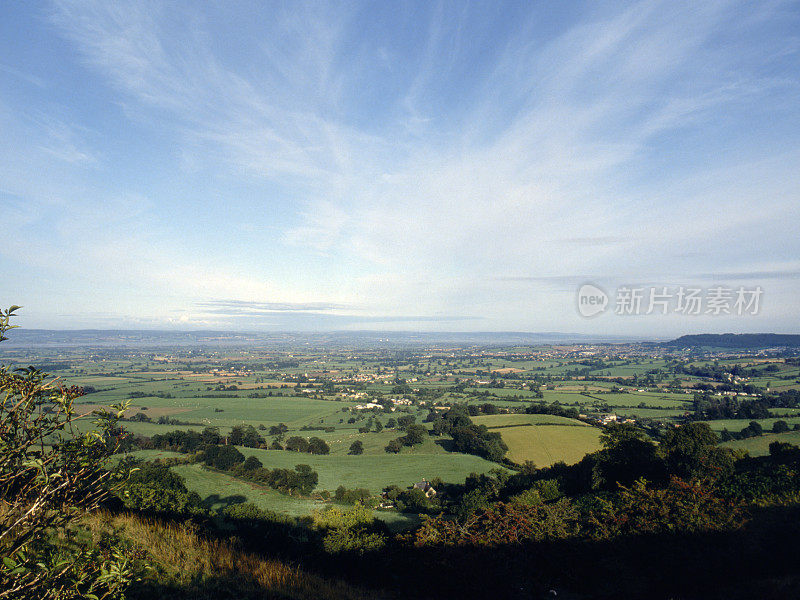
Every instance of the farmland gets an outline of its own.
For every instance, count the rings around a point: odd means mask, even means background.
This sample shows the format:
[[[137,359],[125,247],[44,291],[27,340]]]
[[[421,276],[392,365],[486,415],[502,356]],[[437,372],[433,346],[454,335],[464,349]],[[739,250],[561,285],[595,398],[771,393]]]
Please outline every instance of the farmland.
[[[67,384],[85,387],[78,409],[85,414],[120,401],[129,403],[122,424],[133,444],[130,455],[147,460],[182,458],[173,469],[212,511],[243,500],[290,517],[308,514],[338,488],[363,489],[376,497],[388,486],[407,487],[422,479],[461,484],[471,473],[487,473],[496,469],[512,471],[527,460],[542,468],[561,461],[571,465],[599,448],[603,423],[625,421],[657,433],[680,424],[707,403],[724,402],[727,394],[743,393],[737,402],[749,402],[768,388],[788,393],[800,388],[796,363],[781,359],[766,361],[747,354],[719,358],[686,356],[649,347],[626,346],[450,347],[395,348],[291,344],[280,347],[234,347],[84,348],[80,347],[4,349],[3,359],[12,365],[42,364]],[[259,441],[254,445],[236,445],[244,457],[256,457],[264,469],[292,469],[299,464],[309,465],[318,477],[314,497],[285,493],[185,460],[185,453],[146,449],[150,439],[170,432],[215,431],[223,444],[240,427],[252,427]],[[473,424],[499,436],[508,449],[503,463],[455,450],[453,435],[435,431],[434,423],[450,410],[463,410]],[[770,434],[776,420],[786,421],[790,429],[800,424],[800,407],[771,407],[759,419],[708,418],[712,430],[738,433],[754,420],[764,428],[764,438],[728,441],[726,445],[764,455],[771,439],[795,441],[796,432]],[[326,447],[325,455],[279,450],[292,438],[318,438]],[[400,443],[390,453],[387,448],[405,436],[409,422],[422,426],[424,435],[410,444]],[[733,380],[739,392],[727,392]],[[384,513],[384,520],[403,522]],[[89,417],[80,426],[91,428]]]

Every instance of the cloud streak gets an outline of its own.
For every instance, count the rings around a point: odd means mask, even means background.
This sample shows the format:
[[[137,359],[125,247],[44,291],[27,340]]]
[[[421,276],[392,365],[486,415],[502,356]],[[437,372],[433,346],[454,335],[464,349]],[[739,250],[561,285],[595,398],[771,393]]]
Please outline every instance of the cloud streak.
[[[332,4],[258,6],[263,11],[210,5],[56,0],[48,20],[68,43],[108,104],[120,107],[126,127],[153,142],[165,172],[151,176],[142,165],[115,188],[120,149],[102,145],[89,125],[64,118],[33,123],[15,138],[24,142],[30,129],[39,133],[18,164],[0,173],[24,172],[24,162],[65,170],[48,185],[23,181],[8,191],[41,207],[59,206],[52,228],[61,237],[42,241],[39,262],[96,281],[101,271],[112,284],[152,295],[148,311],[191,309],[209,315],[274,319],[273,314],[308,313],[319,319],[391,318],[433,324],[442,315],[479,315],[499,329],[564,329],[574,325],[558,292],[587,281],[613,282],[616,277],[661,282],[683,277],[763,280],[789,285],[796,280],[795,258],[800,249],[792,228],[800,214],[800,177],[792,173],[800,154],[795,102],[800,88],[796,36],[791,35],[791,4],[713,0],[702,4],[650,1],[597,5],[579,10],[510,3],[484,6]],[[21,258],[28,238],[20,232],[4,252]],[[534,283],[528,296],[503,283]]]

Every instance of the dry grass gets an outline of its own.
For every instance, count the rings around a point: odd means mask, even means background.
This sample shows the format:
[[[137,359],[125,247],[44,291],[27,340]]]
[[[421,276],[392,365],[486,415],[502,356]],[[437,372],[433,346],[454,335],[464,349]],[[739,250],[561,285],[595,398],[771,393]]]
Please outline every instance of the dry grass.
[[[344,582],[328,580],[273,559],[267,559],[238,549],[230,542],[202,538],[191,524],[179,523],[166,524],[158,521],[129,514],[114,515],[102,512],[96,512],[85,516],[82,523],[96,540],[114,529],[123,539],[132,543],[147,556],[147,561],[156,568],[146,576],[144,587],[148,590],[140,597],[151,597],[153,586],[158,588],[160,597],[199,598],[281,598],[303,600],[360,600],[379,597],[374,593],[356,588]],[[137,596],[135,589],[131,596]]]

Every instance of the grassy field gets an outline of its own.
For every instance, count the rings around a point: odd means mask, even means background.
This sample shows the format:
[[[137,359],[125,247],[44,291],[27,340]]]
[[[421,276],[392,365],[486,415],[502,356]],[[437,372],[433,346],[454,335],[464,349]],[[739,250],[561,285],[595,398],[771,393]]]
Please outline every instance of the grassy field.
[[[174,471],[183,477],[189,489],[197,492],[203,500],[206,508],[217,510],[229,505],[249,501],[260,507],[291,516],[303,516],[309,514],[313,509],[321,507],[323,503],[312,500],[289,496],[265,487],[258,486],[226,474],[207,470],[198,464],[188,464],[171,467]]]
[[[600,448],[599,440],[600,430],[577,420],[551,415],[505,414],[507,415],[489,415],[472,418],[475,423],[485,425],[490,429],[499,433],[509,448],[507,457],[518,464],[530,459],[539,467],[548,466],[561,460],[569,464],[577,462],[587,453],[592,452]]]
[[[793,431],[779,434],[767,434],[743,440],[735,440],[722,443],[721,446],[748,451],[753,456],[763,456],[769,454],[769,444],[775,441],[788,443],[800,446],[800,431]]]
[[[354,456],[315,455],[285,451],[252,449],[239,447],[244,456],[255,455],[266,468],[293,468],[298,464],[309,464],[319,475],[318,489],[334,490],[341,485],[350,488],[366,488],[375,494],[392,483],[404,488],[424,478],[431,479],[438,477],[447,482],[462,483],[467,475],[473,472],[484,473],[500,466],[475,456],[451,453],[435,454],[410,453]]]
[[[497,415],[489,415],[474,417],[472,419],[475,424],[488,426],[488,428],[505,427],[513,425],[535,425],[546,424],[571,426],[589,427],[589,425],[577,420],[554,415],[536,414],[499,414]]]
[[[601,432],[593,427],[555,426],[519,426],[497,429],[504,441],[509,446],[508,458],[519,464],[529,459],[539,467],[548,466],[561,460],[570,465],[578,461],[587,453],[600,449],[599,437]]]
[[[727,429],[732,432],[738,432],[749,425],[750,419],[723,419],[721,420],[714,420],[706,421],[713,430],[718,432]],[[786,421],[790,428],[795,424],[800,423],[800,416],[795,417],[758,419],[756,420],[761,426],[765,432],[771,431],[773,426],[776,421],[781,420]]]

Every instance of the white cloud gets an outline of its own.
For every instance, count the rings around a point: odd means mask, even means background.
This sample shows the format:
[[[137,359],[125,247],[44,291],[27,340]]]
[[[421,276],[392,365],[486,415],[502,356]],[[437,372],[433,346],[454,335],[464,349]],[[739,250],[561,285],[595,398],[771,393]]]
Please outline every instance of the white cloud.
[[[144,281],[183,298],[222,297],[256,301],[356,303],[375,314],[486,314],[511,327],[520,318],[531,326],[544,327],[549,314],[563,314],[551,292],[539,289],[532,299],[520,298],[518,286],[497,284],[497,277],[623,276],[632,273],[668,274],[690,262],[677,256],[692,248],[703,253],[698,270],[745,270],[747,253],[768,253],[791,232],[786,223],[797,216],[797,178],[785,175],[797,156],[796,145],[780,154],[766,148],[726,159],[702,151],[697,133],[718,126],[732,135],[727,119],[740,118],[767,96],[783,103],[798,83],[785,75],[766,78],[758,67],[790,50],[744,42],[732,52],[717,37],[746,19],[769,19],[781,6],[761,6],[741,18],[742,4],[724,1],[702,3],[645,2],[593,12],[552,39],[543,39],[536,14],[496,44],[501,49],[464,84],[469,97],[452,101],[441,85],[470,48],[462,30],[467,11],[446,15],[442,4],[428,16],[426,44],[413,52],[416,74],[384,101],[390,109],[373,111],[377,124],[355,117],[354,85],[365,66],[346,52],[356,35],[349,9],[294,4],[291,11],[276,10],[248,64],[236,63],[210,41],[214,26],[191,5],[59,1],[51,18],[89,64],[110,82],[119,101],[140,125],[164,127],[177,141],[176,160],[189,176],[208,172],[277,186],[290,206],[275,244],[286,259],[310,250],[330,262],[329,274],[316,282],[280,281],[249,263],[231,260],[228,268],[163,241],[146,199],[107,192],[100,201],[81,199],[75,190],[66,191],[71,213],[56,226],[63,235],[93,221],[95,239],[68,245],[81,257],[77,264],[54,262],[89,273],[106,270],[123,281]],[[79,166],[97,162],[94,153],[68,130],[54,129],[44,151]],[[392,62],[405,58],[382,44],[369,55],[391,73]],[[755,224],[773,228],[773,240],[755,240],[750,234]],[[684,143],[687,154],[719,161],[712,165],[683,163]],[[747,248],[718,248],[736,237],[746,240]],[[341,264],[354,265],[343,278]]]

